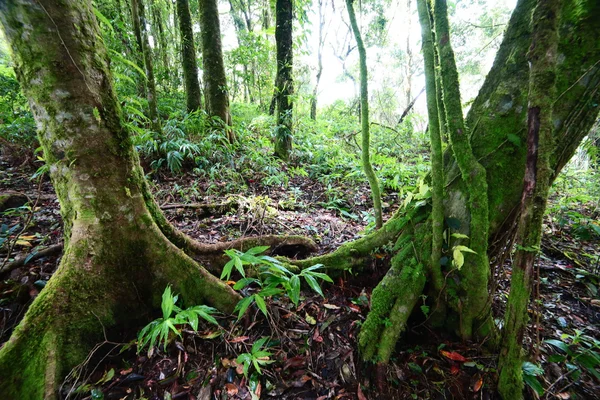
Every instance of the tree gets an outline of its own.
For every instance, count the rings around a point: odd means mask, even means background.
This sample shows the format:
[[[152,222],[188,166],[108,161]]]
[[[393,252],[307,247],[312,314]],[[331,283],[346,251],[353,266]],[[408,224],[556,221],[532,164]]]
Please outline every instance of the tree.
[[[370,147],[368,89],[368,73],[366,61],[366,52],[356,18],[353,5],[353,0],[346,0],[347,7],[350,21],[356,40],[359,53],[361,92],[361,120],[362,142],[361,157],[363,168],[371,189],[376,223],[376,228],[381,228],[383,224],[381,196],[378,180],[372,167],[370,160]]]
[[[65,233],[65,253],[56,273],[34,302],[8,342],[0,350],[0,391],[5,399],[23,399],[56,398],[58,386],[68,371],[84,359],[91,348],[101,339],[103,328],[135,326],[154,307],[159,307],[161,292],[170,283],[190,303],[204,302],[230,313],[240,296],[205,270],[167,239],[155,221],[159,218],[163,227],[166,222],[149,194],[129,133],[122,124],[120,107],[113,89],[107,56],[90,2],[71,0],[22,0],[17,1],[0,1],[0,15],[2,26],[12,49],[18,76],[39,126],[39,137],[61,207]]]
[[[276,28],[275,32],[277,60],[277,71],[274,100],[276,105],[277,123],[275,138],[275,154],[283,160],[287,160],[292,146],[292,130],[293,104],[291,96],[293,95],[293,79],[292,75],[293,57],[293,40],[292,36],[293,24],[293,4],[292,0],[276,0]]]
[[[443,289],[439,295],[427,297],[433,312],[428,321],[433,327],[448,329],[464,339],[491,339],[487,343],[498,344],[495,326],[490,321],[491,298],[489,279],[492,270],[502,264],[511,248],[510,244],[516,232],[525,173],[527,124],[529,68],[526,55],[531,45],[532,12],[537,2],[532,0],[520,0],[514,11],[493,66],[467,116],[463,122],[457,82],[452,60],[445,7],[445,2],[436,1],[432,17],[442,93],[439,109],[446,118],[446,126],[451,141],[444,155],[444,228],[448,233],[447,250],[443,254],[453,262],[440,266],[443,279]],[[396,343],[428,281],[433,285],[440,276],[434,272],[441,260],[432,261],[432,217],[430,208],[426,204],[428,188],[425,183],[381,229],[354,242],[345,244],[332,253],[293,263],[301,269],[320,262],[332,270],[359,269],[369,262],[373,250],[394,242],[390,269],[371,295],[371,310],[361,329],[359,344],[363,360],[377,361],[382,368],[388,362]],[[581,3],[574,0],[563,0],[560,4],[558,53],[561,61],[556,67],[556,87],[552,117],[554,128],[549,150],[550,185],[570,158],[597,118],[600,95],[600,77],[596,65],[600,57],[600,44],[596,39],[600,33],[600,5],[596,2]]]
[[[156,86],[153,65],[146,24],[145,10],[143,0],[131,0],[132,17],[135,34],[143,57],[147,83],[147,95],[149,110],[149,115],[152,129],[156,134],[161,134],[161,126],[158,114],[156,91]]]
[[[191,18],[188,0],[177,0],[177,14],[179,18],[179,24],[181,35],[182,65],[183,66],[184,78],[186,93],[186,102],[188,112],[192,112],[201,108],[201,96],[198,75],[198,71]]]
[[[229,101],[226,77],[223,60],[223,56],[221,42],[221,35],[217,0],[199,0],[200,16],[204,77],[206,110],[209,115],[219,117],[227,126],[231,126],[232,122],[229,107]],[[232,129],[228,129],[227,133],[229,141],[233,142],[235,139]]]

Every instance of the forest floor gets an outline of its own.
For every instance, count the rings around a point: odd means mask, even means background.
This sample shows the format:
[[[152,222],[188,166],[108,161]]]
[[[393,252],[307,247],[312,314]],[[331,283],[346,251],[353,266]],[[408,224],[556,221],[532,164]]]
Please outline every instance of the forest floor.
[[[81,369],[64,383],[64,395],[69,398],[118,399],[325,399],[496,399],[496,355],[471,343],[464,343],[430,330],[422,313],[413,318],[387,370],[383,387],[376,380],[375,368],[359,362],[356,337],[369,309],[369,294],[385,272],[389,261],[385,254],[375,254],[373,265],[358,277],[348,273],[323,287],[325,297],[303,290],[297,308],[285,297],[270,300],[268,318],[257,309],[252,309],[238,322],[235,317],[218,316],[221,329],[202,323],[197,333],[186,330],[164,350],[134,352],[136,332],[130,332],[120,344],[104,343]],[[576,399],[600,399],[600,374],[589,360],[600,353],[599,246],[593,235],[582,235],[592,224],[598,224],[598,204],[579,204],[561,212],[561,218],[547,218],[534,295],[529,310],[530,321],[525,344],[533,363],[529,368],[527,395],[533,398],[536,381],[542,398]],[[368,225],[368,190],[363,186],[342,186],[332,195],[330,188],[308,178],[293,178],[288,189],[261,186],[247,181],[248,191],[231,195],[236,206],[221,215],[199,216],[197,209],[182,206],[191,203],[221,203],[227,199],[217,194],[206,196],[207,192],[219,193],[219,183],[204,182],[187,174],[175,177],[154,177],[154,193],[169,219],[180,229],[200,241],[213,242],[266,234],[300,234],[312,237],[318,244],[320,253],[331,251],[344,242],[357,238]],[[43,288],[60,261],[62,234],[59,206],[49,181],[30,181],[31,171],[3,163],[0,159],[0,194],[10,191],[26,194],[30,207],[16,207],[0,213],[0,239],[6,239],[0,246],[0,266],[52,247],[55,251],[46,257],[31,257],[25,264],[0,274],[0,343],[5,342],[31,302]],[[263,337],[270,338],[265,344],[271,363],[262,367],[262,375],[252,371],[246,377],[236,360],[242,353],[252,353],[252,344]],[[510,266],[508,262],[496,275],[495,310],[501,316],[509,290]],[[398,198],[389,195],[385,200],[389,217]],[[570,211],[584,217],[575,224]]]

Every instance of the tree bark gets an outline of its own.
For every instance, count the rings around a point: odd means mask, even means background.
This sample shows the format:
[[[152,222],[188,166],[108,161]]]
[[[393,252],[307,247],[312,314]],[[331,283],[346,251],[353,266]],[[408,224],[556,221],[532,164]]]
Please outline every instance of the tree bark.
[[[181,36],[182,62],[186,94],[186,102],[188,112],[193,112],[201,108],[201,95],[198,77],[198,71],[191,18],[188,0],[177,0],[177,14],[179,18],[179,24]]]
[[[292,75],[293,57],[293,4],[292,0],[276,0],[276,28],[275,33],[277,56],[277,73],[274,98],[271,105],[276,104],[277,124],[275,136],[275,155],[283,160],[287,160],[292,146],[292,132],[293,104],[291,96],[293,95],[293,79]]]
[[[202,43],[204,76],[205,92],[205,100],[207,113],[211,116],[219,117],[223,121],[227,127],[231,127],[232,123],[230,113],[228,91],[222,51],[220,26],[217,0],[199,0],[200,10],[201,35]],[[227,128],[227,135],[230,142],[235,140],[233,132],[230,128]]]
[[[72,0],[0,0],[0,21],[14,56],[17,75],[26,93],[39,129],[39,137],[61,207],[65,230],[65,252],[57,271],[33,303],[10,339],[0,350],[0,389],[3,399],[56,399],[58,386],[66,374],[86,357],[88,352],[102,337],[104,328],[110,334],[112,328],[134,328],[149,317],[149,312],[159,307],[161,292],[171,283],[187,303],[206,302],[226,312],[231,312],[239,298],[236,293],[189,258],[163,235],[146,206],[143,194],[144,176],[128,132],[121,123],[121,113],[110,75],[107,56],[91,3]]]
[[[131,0],[132,12],[132,17],[137,39],[143,56],[144,65],[145,69],[147,86],[147,98],[149,107],[148,111],[152,129],[156,134],[160,135],[162,131],[158,114],[155,79],[151,53],[146,25],[145,10],[143,0]]]

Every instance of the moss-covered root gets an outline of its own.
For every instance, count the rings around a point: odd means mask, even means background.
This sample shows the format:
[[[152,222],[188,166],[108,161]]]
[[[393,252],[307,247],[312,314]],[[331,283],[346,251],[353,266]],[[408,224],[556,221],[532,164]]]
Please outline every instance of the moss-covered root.
[[[345,243],[333,252],[318,256],[302,260],[287,260],[290,264],[302,269],[310,267],[316,264],[322,264],[330,272],[340,272],[348,270],[355,272],[359,272],[367,265],[373,254],[377,249],[395,242],[411,219],[413,223],[418,221],[421,217],[417,214],[420,209],[411,209],[405,212],[403,211],[395,214],[384,224],[382,228],[368,235],[354,241]]]
[[[404,235],[398,240],[404,246],[393,259],[391,268],[372,293],[371,302],[371,309],[359,335],[359,347],[364,361],[376,361],[382,363],[388,363],[397,341],[404,330],[414,307],[423,291],[426,280],[426,274],[424,266],[415,258],[411,235]]]

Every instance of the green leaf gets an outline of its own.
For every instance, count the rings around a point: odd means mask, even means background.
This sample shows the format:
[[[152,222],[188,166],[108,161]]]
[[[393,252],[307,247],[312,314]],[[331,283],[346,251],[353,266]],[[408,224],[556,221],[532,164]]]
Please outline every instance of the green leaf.
[[[304,275],[304,277],[309,286],[317,293],[321,296],[324,297],[324,295],[318,283],[314,277],[310,275]]]
[[[254,278],[242,278],[244,279],[240,279],[233,287],[233,289],[238,290],[240,290],[252,283],[259,283],[260,285],[260,281]]]
[[[307,274],[303,273],[305,272],[304,270],[302,275],[309,275],[310,275],[316,278],[319,278],[323,280],[328,282],[333,283],[333,280],[327,274],[316,272],[312,272],[312,271],[305,273]]]
[[[513,134],[507,134],[507,140],[517,147],[520,147],[521,145],[521,140],[517,135]]]
[[[289,283],[290,287],[290,290],[288,294],[292,302],[297,306],[299,301],[300,289],[300,280],[298,276],[299,275],[293,275],[290,279]]]
[[[251,295],[253,296],[246,297],[239,301],[234,310],[234,312],[239,310],[238,315],[238,321],[242,317],[248,308],[252,303],[254,301],[255,295]]]
[[[115,32],[113,27],[109,20],[97,9],[94,6],[93,8],[93,12],[98,20],[100,21],[109,28],[110,31],[114,34]]]
[[[274,286],[270,286],[260,291],[258,294],[264,298],[265,298],[280,294],[282,291],[282,290]]]
[[[113,58],[125,64],[130,66],[136,70],[144,79],[148,79],[145,73],[138,65],[122,56],[121,54],[111,49],[109,49],[109,51],[112,56],[111,58]]]
[[[246,251],[246,254],[255,255],[259,254],[264,252],[270,248],[270,246],[256,246]]]
[[[227,262],[223,268],[222,275],[221,273],[220,279],[224,279],[224,278],[229,281],[232,270],[234,263],[233,259],[228,262]]]
[[[453,262],[455,267],[459,270],[461,269],[464,264],[464,257],[463,253],[459,250],[458,249],[454,249],[453,254]]]
[[[173,311],[174,306],[178,296],[173,296],[171,291],[171,287],[167,286],[163,292],[161,306],[163,314],[163,319],[168,319],[171,315]]]
[[[461,233],[453,233],[451,236],[455,238],[462,239],[467,239],[470,238],[466,235]]]
[[[245,273],[243,265],[241,258],[236,256],[233,260],[237,271],[243,276],[241,277],[245,277]]]
[[[522,367],[523,373],[527,375],[538,376],[542,375],[544,374],[544,370],[539,366],[530,362],[523,362]]]
[[[269,337],[268,336],[264,336],[256,341],[253,345],[251,351],[252,354],[254,354],[260,350],[269,339]]]
[[[523,374],[523,381],[541,397],[544,393],[544,390],[541,384],[535,376],[531,375]]]
[[[263,313],[265,316],[269,316],[268,315],[267,307],[265,301],[261,295],[255,295],[254,298],[256,303],[258,307]]]
[[[476,252],[466,246],[460,245],[456,246],[454,248],[455,251],[458,250],[462,252],[472,253],[473,254],[477,254]]]
[[[571,353],[567,344],[559,340],[551,339],[547,339],[549,340],[545,340],[545,342],[559,349],[568,354],[572,354]]]

